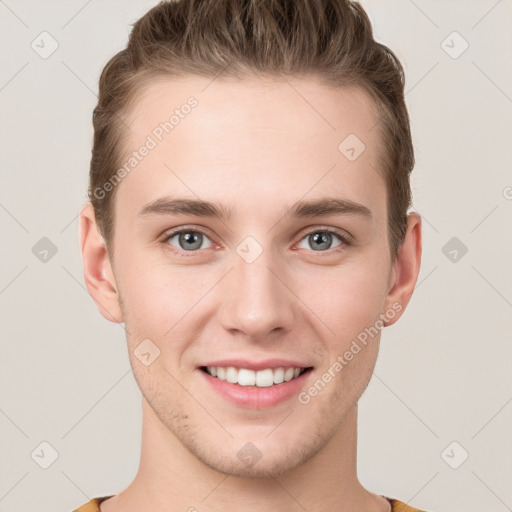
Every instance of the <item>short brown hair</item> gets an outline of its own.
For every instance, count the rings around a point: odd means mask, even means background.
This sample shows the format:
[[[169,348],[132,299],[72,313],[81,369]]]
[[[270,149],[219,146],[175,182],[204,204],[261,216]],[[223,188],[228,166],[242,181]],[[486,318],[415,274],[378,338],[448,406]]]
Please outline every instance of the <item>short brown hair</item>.
[[[408,210],[411,204],[410,174],[414,166],[414,153],[404,95],[405,78],[401,63],[390,49],[374,40],[371,23],[360,3],[348,0],[166,0],[159,3],[133,24],[127,46],[108,61],[101,74],[99,82],[99,98],[93,114],[94,138],[93,142],[88,195],[94,208],[99,229],[110,252],[113,248],[115,187],[99,196],[95,192],[113,177],[121,163],[123,139],[128,132],[123,120],[141,88],[157,77],[173,77],[189,75],[212,77],[303,76],[315,77],[323,84],[334,87],[359,86],[373,99],[377,114],[381,148],[382,172],[386,184],[390,254],[395,258],[406,231]]]

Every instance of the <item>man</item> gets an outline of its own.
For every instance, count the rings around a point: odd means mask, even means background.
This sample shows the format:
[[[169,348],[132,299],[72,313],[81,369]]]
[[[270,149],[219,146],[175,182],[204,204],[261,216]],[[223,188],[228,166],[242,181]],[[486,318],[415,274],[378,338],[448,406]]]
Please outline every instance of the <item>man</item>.
[[[411,204],[409,178],[414,160],[400,64],[389,50],[373,40],[370,22],[360,4],[343,0],[289,2],[273,1],[184,0],[160,3],[134,24],[127,47],[108,62],[100,79],[99,102],[94,114],[95,133],[89,188],[90,202],[79,216],[85,282],[102,315],[112,322],[125,322],[131,367],[142,394],[143,433],[140,467],[131,485],[116,495],[94,498],[78,512],[248,511],[383,512],[417,510],[396,499],[372,493],[360,484],[356,471],[357,404],[372,375],[378,353],[381,329],[396,322],[409,303],[419,271],[421,255],[421,218],[407,211]]]

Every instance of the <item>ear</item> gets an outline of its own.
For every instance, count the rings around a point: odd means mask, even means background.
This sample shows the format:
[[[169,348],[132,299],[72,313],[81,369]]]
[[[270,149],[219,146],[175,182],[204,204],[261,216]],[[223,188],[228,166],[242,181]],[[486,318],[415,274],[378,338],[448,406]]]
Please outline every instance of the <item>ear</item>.
[[[402,315],[412,296],[419,272],[421,260],[422,246],[421,216],[414,212],[408,215],[408,221],[407,230],[390,273],[388,293],[386,297],[384,313],[393,311],[393,316],[390,314],[386,315],[385,326],[393,325]]]
[[[89,201],[83,208],[80,214],[80,244],[82,256],[85,283],[89,292],[103,317],[114,323],[120,323],[124,321],[115,279],[105,242],[99,232],[96,222],[94,208]]]

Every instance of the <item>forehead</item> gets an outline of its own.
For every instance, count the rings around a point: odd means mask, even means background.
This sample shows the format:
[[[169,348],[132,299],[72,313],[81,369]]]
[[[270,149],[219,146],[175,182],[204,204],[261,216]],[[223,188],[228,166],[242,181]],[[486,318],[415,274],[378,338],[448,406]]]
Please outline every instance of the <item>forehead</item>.
[[[144,87],[136,97],[126,120],[131,129],[124,140],[125,162],[144,145],[152,147],[122,181],[119,202],[136,208],[169,193],[218,201],[234,198],[257,211],[263,207],[261,200],[291,203],[307,195],[336,195],[365,204],[383,207],[384,183],[380,174],[377,121],[374,104],[361,88],[329,88],[312,79],[254,79],[234,80],[189,77],[177,79],[160,79]]]
[[[259,78],[248,78],[241,80],[222,78],[209,79],[203,77],[190,76],[173,79],[160,77],[142,86],[135,96],[127,116],[127,124],[137,132],[150,133],[158,124],[170,119],[174,112],[179,116],[178,124],[190,114],[196,120],[195,131],[198,136],[205,135],[197,129],[207,130],[208,137],[212,139],[219,130],[237,130],[242,128],[247,132],[261,130],[281,130],[285,128],[295,137],[334,136],[334,142],[350,129],[364,137],[368,136],[367,132],[375,126],[376,121],[374,104],[366,92],[360,87],[329,87],[312,78]],[[197,105],[190,110],[187,106],[192,97]],[[128,141],[136,142],[133,137],[138,135],[132,131],[128,135]]]

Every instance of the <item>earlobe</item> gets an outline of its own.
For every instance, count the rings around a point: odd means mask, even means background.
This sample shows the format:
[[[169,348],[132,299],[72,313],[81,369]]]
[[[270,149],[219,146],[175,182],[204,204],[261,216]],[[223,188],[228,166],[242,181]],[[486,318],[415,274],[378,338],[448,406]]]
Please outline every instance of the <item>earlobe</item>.
[[[80,246],[83,263],[84,279],[88,290],[103,317],[114,323],[120,323],[124,321],[119,301],[119,296],[115,279],[110,260],[105,243],[97,227],[94,210],[92,203],[86,203],[80,214]]]
[[[418,278],[421,260],[422,246],[421,218],[417,213],[413,212],[408,215],[408,224],[405,236],[393,266],[390,279],[390,283],[385,303],[385,309],[384,314],[388,311],[393,310],[393,315],[383,325],[388,326],[394,324],[403,313],[411,298]]]

